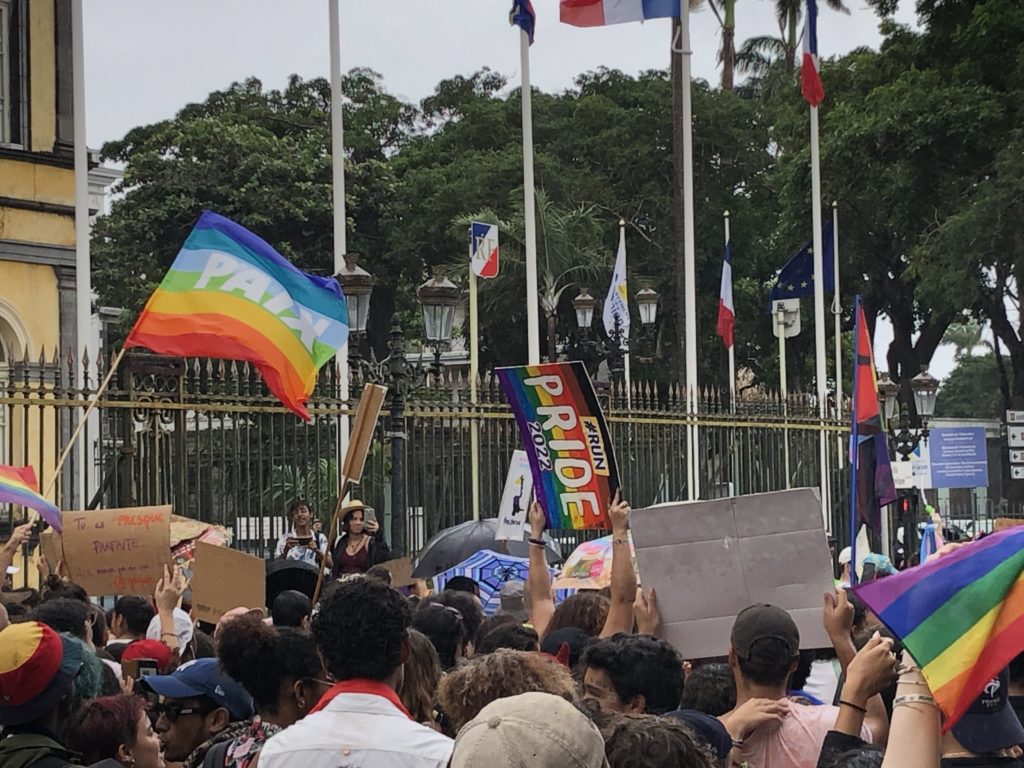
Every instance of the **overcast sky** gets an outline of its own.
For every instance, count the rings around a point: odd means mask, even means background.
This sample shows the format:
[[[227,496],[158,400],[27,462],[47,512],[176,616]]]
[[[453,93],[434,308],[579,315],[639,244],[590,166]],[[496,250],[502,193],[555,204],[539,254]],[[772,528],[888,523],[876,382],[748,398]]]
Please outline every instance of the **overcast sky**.
[[[307,78],[329,75],[328,0],[179,0],[173,3],[153,0],[88,0],[85,4],[88,145],[95,147],[122,136],[133,127],[171,117],[185,104],[203,100],[208,93],[253,75],[267,87],[280,88],[292,72]],[[432,93],[439,80],[487,66],[507,76],[514,85],[519,79],[519,43],[508,23],[509,0],[341,0],[342,68],[369,67],[382,74],[387,91],[414,102]],[[558,23],[558,0],[532,0],[538,16],[536,41],[530,53],[533,86],[550,92],[567,89],[577,74],[603,66],[633,73],[668,66],[669,20],[582,30]],[[848,17],[822,7],[819,18],[819,52],[826,57],[862,46],[878,47],[878,19],[861,0],[847,0],[852,10]],[[711,12],[703,9],[692,16],[694,76],[717,83],[718,23]],[[770,0],[739,0],[737,11],[737,47],[749,36],[778,34]],[[941,349],[933,362],[934,375],[945,376],[951,365],[951,353]],[[880,323],[876,346],[883,360],[890,330]],[[914,25],[913,4],[905,0],[897,20]]]

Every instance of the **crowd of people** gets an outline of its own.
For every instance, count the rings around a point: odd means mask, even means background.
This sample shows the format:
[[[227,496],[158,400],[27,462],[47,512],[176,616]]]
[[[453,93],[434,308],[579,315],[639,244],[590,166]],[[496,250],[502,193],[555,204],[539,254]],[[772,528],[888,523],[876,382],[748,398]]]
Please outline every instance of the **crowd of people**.
[[[443,592],[407,594],[391,585],[377,525],[360,504],[346,517],[343,535],[334,547],[316,530],[308,504],[292,507],[292,528],[278,544],[277,556],[323,565],[334,573],[315,606],[303,592],[282,591],[269,607],[240,605],[211,626],[189,616],[189,584],[180,570],[167,570],[151,598],[122,596],[104,613],[78,585],[51,574],[40,589],[6,594],[0,605],[0,768],[65,768],[71,764],[126,768],[649,768],[931,768],[965,766],[1023,768],[1024,654],[988,684],[965,716],[947,731],[920,668],[870,612],[843,586],[823,596],[823,617],[831,648],[802,651],[798,627],[786,610],[767,604],[751,605],[736,616],[723,658],[693,659],[661,638],[657,592],[638,588],[628,537],[630,507],[617,499],[608,512],[613,525],[611,584],[605,591],[579,591],[556,605],[543,547],[544,514],[536,505],[529,510],[531,550],[528,580],[504,585],[499,612],[485,617],[476,582],[452,578]],[[12,535],[15,550],[29,535],[24,526]]]

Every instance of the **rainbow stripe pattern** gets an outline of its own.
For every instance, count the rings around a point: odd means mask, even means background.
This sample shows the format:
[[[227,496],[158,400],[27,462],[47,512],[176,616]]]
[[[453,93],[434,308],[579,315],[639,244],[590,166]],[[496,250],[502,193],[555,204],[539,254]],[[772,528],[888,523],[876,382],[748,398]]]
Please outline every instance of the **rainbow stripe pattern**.
[[[899,639],[920,667],[945,718],[944,726],[947,730],[956,723],[989,682],[1024,649],[1024,527],[1005,530],[902,573],[868,583],[856,589],[856,593]]]
[[[534,492],[546,514],[549,528],[570,529],[611,528],[607,509],[620,483],[608,429],[591,382],[583,363],[569,362],[499,368],[496,372],[504,392],[511,405],[530,461]]]
[[[159,287],[150,298],[126,341],[125,347],[141,346],[163,355],[200,356],[249,361],[257,367],[271,392],[285,405],[302,418],[310,420],[305,404],[312,392],[320,367],[347,343],[348,316],[345,300],[337,280],[303,273],[260,238],[226,217],[207,211],[202,214]]]
[[[19,467],[0,465],[0,502],[17,504],[38,511],[43,520],[58,532],[62,531],[61,515],[59,508],[49,501],[38,492],[38,484],[34,469],[30,466]]]

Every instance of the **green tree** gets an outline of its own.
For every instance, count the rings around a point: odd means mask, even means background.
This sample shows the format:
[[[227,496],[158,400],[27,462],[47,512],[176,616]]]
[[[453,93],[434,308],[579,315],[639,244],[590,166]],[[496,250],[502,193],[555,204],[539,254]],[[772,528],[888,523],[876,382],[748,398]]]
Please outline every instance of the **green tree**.
[[[999,376],[999,368],[995,355],[989,354],[973,356],[967,355],[960,358],[957,365],[943,381],[938,392],[935,416],[951,418],[1002,419],[1006,409],[1000,390],[993,388],[992,383]]]
[[[973,357],[973,350],[984,343],[982,337],[982,325],[975,320],[969,319],[949,326],[943,338],[943,342],[954,346],[954,360],[961,361],[967,357]]]
[[[332,458],[323,458],[304,468],[288,465],[274,465],[261,495],[264,508],[279,514],[285,514],[295,501],[303,500],[309,503],[314,516],[325,522],[329,522],[336,506],[339,487],[337,460]]]

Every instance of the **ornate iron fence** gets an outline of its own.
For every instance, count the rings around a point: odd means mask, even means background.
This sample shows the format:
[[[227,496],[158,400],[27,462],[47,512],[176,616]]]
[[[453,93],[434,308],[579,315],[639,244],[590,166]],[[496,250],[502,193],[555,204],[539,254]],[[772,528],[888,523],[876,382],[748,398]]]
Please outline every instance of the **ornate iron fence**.
[[[213,360],[180,360],[135,353],[128,354],[83,431],[82,450],[72,455],[58,482],[59,498],[64,509],[173,503],[176,513],[232,527],[239,546],[261,554],[280,532],[287,506],[295,497],[309,498],[319,516],[328,517],[335,499],[338,437],[352,404],[341,399],[333,365],[324,369],[310,405],[311,421],[305,424],[267,395],[256,372],[246,364]],[[666,382],[634,382],[628,400],[622,387],[602,390],[626,496],[636,506],[687,498],[686,427],[692,423],[699,429],[697,469],[702,497],[761,492],[818,484],[819,431],[825,430],[832,473],[830,526],[842,540],[846,487],[844,422],[817,420],[813,399],[799,394],[784,404],[775,396],[751,393],[731,406],[715,392],[704,392],[696,418],[686,415],[678,387]],[[387,416],[381,416],[358,495],[377,510],[387,531],[390,517],[390,482],[405,482],[408,549],[415,552],[435,531],[473,518],[471,432],[478,429],[479,516],[492,517],[496,512],[512,451],[520,444],[515,423],[494,379],[481,380],[476,403],[470,400],[468,382],[457,373],[450,372],[405,400],[405,478],[392,477]],[[9,463],[33,463],[45,487],[57,457],[110,361],[106,358],[87,364],[85,388],[77,388],[71,359],[15,363],[0,394],[1,459]],[[568,546],[578,539],[576,532],[557,533]],[[0,517],[0,528],[13,522]]]

